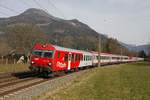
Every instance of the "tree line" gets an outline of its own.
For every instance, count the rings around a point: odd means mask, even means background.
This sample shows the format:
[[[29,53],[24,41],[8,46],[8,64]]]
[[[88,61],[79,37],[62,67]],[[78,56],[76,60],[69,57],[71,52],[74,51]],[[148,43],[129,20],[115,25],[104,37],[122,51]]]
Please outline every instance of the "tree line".
[[[7,27],[4,31],[4,34],[1,34],[0,41],[0,55],[7,55],[10,53],[14,52],[18,52],[26,55],[30,52],[32,48],[35,43],[50,43],[55,44],[66,47],[77,49],[87,50],[98,51],[98,36],[96,37],[91,37],[87,35],[85,36],[79,35],[75,37],[71,36],[73,35],[68,35],[57,33],[52,33],[49,35],[45,34],[38,26],[30,24],[24,24],[20,25],[15,25]],[[119,43],[117,39],[109,38],[105,39],[105,41],[102,37],[102,43],[101,41],[102,48],[102,52],[107,52],[115,54],[119,54],[131,56],[137,56],[138,54],[136,52],[130,51]],[[139,56],[143,56],[143,54],[144,53],[140,52]]]

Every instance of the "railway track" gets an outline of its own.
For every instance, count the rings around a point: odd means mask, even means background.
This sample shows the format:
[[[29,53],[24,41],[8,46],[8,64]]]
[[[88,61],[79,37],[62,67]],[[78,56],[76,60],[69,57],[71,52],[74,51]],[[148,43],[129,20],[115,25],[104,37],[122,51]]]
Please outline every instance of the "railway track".
[[[42,78],[37,76],[37,74],[30,72],[18,72],[16,73],[11,73],[10,75],[10,73],[6,75],[7,74],[3,75],[0,75],[0,99],[1,99],[10,94],[12,94],[23,89],[25,89],[29,87],[31,87],[38,84],[48,81],[52,80],[59,77],[63,77],[69,74],[70,73],[63,75],[56,75],[55,77],[51,78]],[[4,77],[1,76],[6,76],[6,78]],[[81,70],[80,72],[82,72]]]
[[[0,97],[4,97],[3,96],[16,91],[30,86],[37,84],[41,82],[45,81],[45,79],[39,78],[34,76],[37,76],[37,74],[30,71],[21,71],[23,72],[8,73],[4,73],[2,74],[1,72],[0,77]]]
[[[47,79],[38,77],[39,76],[35,73],[28,71],[24,71],[24,72],[8,73],[0,74],[0,99],[9,94],[13,93],[22,89],[23,89],[39,84],[43,82],[45,82],[54,78]],[[55,78],[58,76],[54,77]]]

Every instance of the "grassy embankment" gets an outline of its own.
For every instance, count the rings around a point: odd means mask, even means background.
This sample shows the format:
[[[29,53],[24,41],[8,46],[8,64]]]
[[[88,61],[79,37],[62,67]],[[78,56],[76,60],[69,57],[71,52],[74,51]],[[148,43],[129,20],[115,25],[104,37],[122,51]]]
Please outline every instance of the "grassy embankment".
[[[28,65],[26,64],[0,64],[0,73],[3,72],[1,73],[10,72],[23,71],[28,69]]]
[[[118,65],[114,65],[110,67],[106,67],[98,68],[91,70],[90,73],[86,73],[85,75],[81,77],[76,79],[72,84],[72,85],[65,87],[62,89],[55,91],[52,95],[51,92],[42,94],[39,99],[50,100],[150,100],[150,62],[137,62],[139,63],[124,64]]]

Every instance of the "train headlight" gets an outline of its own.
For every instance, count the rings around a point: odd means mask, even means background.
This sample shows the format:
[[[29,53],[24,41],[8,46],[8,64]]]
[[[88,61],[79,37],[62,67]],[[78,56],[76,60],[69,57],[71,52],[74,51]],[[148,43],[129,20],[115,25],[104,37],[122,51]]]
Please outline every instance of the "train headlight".
[[[31,64],[34,64],[36,62],[32,61],[31,60]]]
[[[49,66],[51,66],[51,63],[48,63]]]

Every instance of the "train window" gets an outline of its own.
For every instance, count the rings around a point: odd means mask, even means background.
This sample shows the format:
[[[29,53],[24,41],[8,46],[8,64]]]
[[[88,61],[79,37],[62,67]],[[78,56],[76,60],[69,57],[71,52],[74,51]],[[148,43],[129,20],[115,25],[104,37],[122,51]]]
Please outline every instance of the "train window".
[[[79,61],[79,55],[77,53],[77,61]]]
[[[71,60],[74,61],[74,54],[72,54],[72,56]]]
[[[86,61],[88,61],[88,56],[86,56]]]
[[[73,55],[69,54],[68,59],[70,61],[72,56]]]
[[[42,56],[42,51],[40,50],[34,50],[33,49],[32,54],[40,57]]]
[[[54,53],[51,52],[44,52],[43,57],[48,58],[52,58],[52,54]]]
[[[86,56],[84,54],[84,62],[86,60]]]
[[[101,56],[101,60],[108,60],[110,58],[106,56]]]
[[[75,61],[79,60],[78,59],[78,54],[76,54]]]
[[[78,56],[78,60],[80,61],[81,60],[80,53]]]
[[[96,57],[97,61],[99,58],[97,55]]]
[[[77,54],[77,62],[79,59],[79,54]]]
[[[80,55],[78,53],[78,61],[80,61]]]
[[[58,52],[58,58],[60,58],[60,52]]]
[[[82,61],[83,60],[83,56],[81,54],[80,56],[80,60]]]
[[[68,61],[68,54],[65,54],[65,59],[63,60]]]
[[[49,50],[34,50],[33,49],[32,54],[40,57],[52,58],[53,56],[53,51]]]
[[[81,60],[80,55],[79,53],[78,55],[78,60],[80,61]]]

